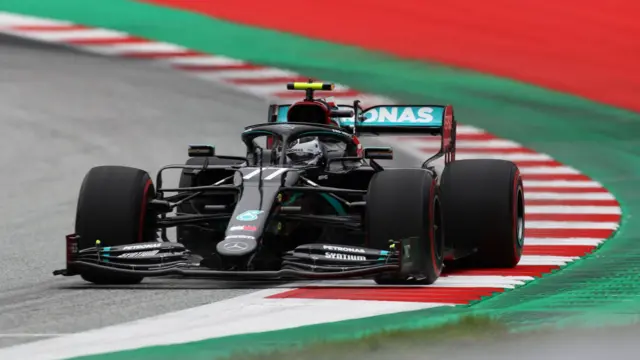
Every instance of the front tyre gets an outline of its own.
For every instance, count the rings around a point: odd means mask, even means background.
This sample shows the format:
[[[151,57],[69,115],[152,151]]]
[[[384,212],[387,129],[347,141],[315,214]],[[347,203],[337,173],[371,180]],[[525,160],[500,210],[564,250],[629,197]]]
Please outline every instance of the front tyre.
[[[423,260],[419,266],[420,272],[415,279],[393,275],[387,275],[379,276],[375,279],[378,284],[399,284],[415,282],[423,284],[431,284],[436,281],[440,274],[443,266],[444,240],[440,195],[436,181],[430,172],[422,169],[392,169],[379,172],[372,177],[369,187],[367,198],[367,210],[365,218],[366,230],[369,247],[384,250],[389,249],[389,240],[398,240],[410,238],[419,238],[419,249],[411,249],[412,258],[418,253]]]
[[[141,242],[157,241],[156,214],[148,210],[148,202],[155,197],[155,190],[152,181],[147,172],[133,168],[121,166],[101,166],[92,168],[86,175],[81,186],[78,200],[75,227],[75,232],[79,237],[78,250],[94,247],[97,239],[101,241],[101,246],[115,246]],[[91,269],[81,274],[84,280],[97,284],[135,284],[141,282],[144,277],[127,275],[116,275]]]

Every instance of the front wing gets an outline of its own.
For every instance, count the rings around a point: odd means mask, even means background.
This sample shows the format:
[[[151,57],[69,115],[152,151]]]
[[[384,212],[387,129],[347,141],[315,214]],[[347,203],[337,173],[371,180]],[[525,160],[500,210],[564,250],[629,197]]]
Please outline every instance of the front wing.
[[[256,271],[248,270],[228,271],[212,269],[201,265],[182,244],[169,242],[154,242],[108,247],[98,246],[78,251],[78,235],[67,235],[67,257],[66,268],[54,271],[53,274],[67,276],[81,275],[86,272],[98,272],[105,275],[112,274],[130,275],[146,277],[175,276],[229,280],[291,280],[314,279],[339,279],[368,277],[385,273],[396,274],[403,277],[410,277],[420,273],[420,264],[425,260],[411,255],[411,247],[418,249],[417,238],[404,239],[396,242],[391,250],[387,251],[349,246],[317,244],[302,245],[284,255],[282,269],[270,271]],[[326,256],[321,260],[317,255],[322,248],[329,249],[332,256]],[[356,248],[363,250],[355,256],[353,252],[344,252],[345,248],[352,249]]]

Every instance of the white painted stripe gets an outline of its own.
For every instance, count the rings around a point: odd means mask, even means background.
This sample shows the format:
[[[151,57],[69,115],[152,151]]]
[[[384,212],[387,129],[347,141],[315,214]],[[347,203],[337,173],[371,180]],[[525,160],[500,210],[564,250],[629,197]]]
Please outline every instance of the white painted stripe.
[[[27,26],[36,26],[59,25],[72,25],[72,23],[65,21],[46,19],[4,12],[0,12],[0,27]]]
[[[241,89],[252,93],[256,95],[270,96],[276,93],[280,93],[286,90],[286,81],[281,83],[269,84],[261,84],[239,85]],[[348,89],[345,85],[336,85],[335,89],[339,91]]]
[[[527,281],[535,279],[530,276],[510,276],[488,275],[450,275],[441,277],[432,285],[409,285],[412,287],[470,287],[500,287],[507,288],[522,284]],[[356,279],[352,280],[336,280],[314,281],[304,281],[281,285],[282,288],[320,287],[358,287],[391,288],[400,287],[405,288],[407,285],[379,285],[370,279]]]
[[[596,181],[576,181],[554,180],[524,180],[523,185],[524,183],[525,188],[549,187],[568,188],[599,188],[603,185]]]
[[[484,130],[473,126],[467,125],[462,125],[458,124],[457,129],[456,131],[458,135],[469,134],[485,134],[488,133]]]
[[[464,153],[456,154],[456,160],[475,159],[495,159],[513,161],[553,161],[553,158],[548,155],[542,154],[521,153],[511,154],[503,154],[481,153],[476,153],[470,154]]]
[[[246,70],[233,70],[216,72],[208,71],[188,71],[188,74],[195,76],[204,80],[214,81],[224,79],[228,80],[237,79],[255,79],[286,76],[296,76],[296,73],[289,71],[277,69],[265,68],[266,69]],[[286,89],[282,90],[286,92]]]
[[[456,131],[457,136],[458,135],[471,134],[481,134],[488,133],[484,130],[473,126],[467,125],[462,125],[458,124]]]
[[[522,285],[527,281],[534,278],[528,276],[526,280],[507,276],[459,276],[453,275],[451,276],[441,277],[431,286],[462,288],[476,288],[480,287],[497,288],[514,288],[515,286]]]
[[[617,229],[620,223],[612,222],[601,222],[559,221],[526,221],[525,227],[531,229]]]
[[[123,54],[134,54],[157,53],[187,52],[189,50],[184,47],[172,44],[161,42],[149,42],[147,43],[131,43],[116,44],[108,46],[81,46],[82,50],[98,53],[104,55],[115,56]]]
[[[525,238],[525,246],[532,245],[541,245],[564,246],[596,246],[605,240],[604,239],[598,238],[533,238],[529,238]]]
[[[539,166],[533,167],[523,166],[519,166],[520,172],[525,175],[538,174],[581,174],[578,170],[568,166],[549,167]]]
[[[224,56],[198,55],[200,56],[178,57],[170,57],[161,59],[161,61],[170,63],[174,65],[182,65],[205,66],[209,65],[212,66],[237,65],[246,64],[246,62],[237,59],[229,58]]]
[[[34,359],[34,355],[38,354],[38,360],[45,360],[67,358],[153,346],[177,344],[252,332],[263,332],[315,324],[361,318],[379,315],[453,305],[449,304],[410,302],[297,299],[265,299],[265,297],[282,292],[284,289],[269,289],[202,306],[127,323],[60,337],[0,349],[0,359]]]
[[[531,214],[617,214],[621,214],[621,209],[616,206],[539,206],[530,205],[526,207],[526,213]]]
[[[479,140],[459,141],[455,144],[457,149],[474,148],[498,148],[502,149],[511,148],[521,148],[522,146],[514,141],[502,139],[494,139],[492,140]],[[416,141],[411,141],[411,145],[417,147],[424,149],[439,148],[440,140],[438,136],[432,140]]]
[[[121,38],[125,38],[128,36],[126,33],[104,29],[82,29],[80,30],[50,31],[8,31],[6,32],[12,35],[26,37],[42,41],[55,42],[62,42],[71,40],[92,39]]]
[[[523,255],[520,260],[519,265],[563,265],[570,262],[574,261],[580,257],[555,256],[539,255]]]
[[[525,199],[530,200],[534,199],[539,200],[545,199],[562,200],[615,200],[615,198],[612,194],[604,192],[594,193],[566,193],[538,192],[526,192],[525,188]]]

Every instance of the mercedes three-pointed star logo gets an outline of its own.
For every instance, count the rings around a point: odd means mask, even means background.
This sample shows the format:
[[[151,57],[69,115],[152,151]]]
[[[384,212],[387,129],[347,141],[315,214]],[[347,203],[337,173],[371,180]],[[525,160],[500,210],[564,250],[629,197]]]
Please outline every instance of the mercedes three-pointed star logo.
[[[228,242],[224,244],[223,248],[228,251],[233,252],[238,252],[242,251],[247,250],[249,246],[247,243],[239,241],[231,241],[233,242]]]

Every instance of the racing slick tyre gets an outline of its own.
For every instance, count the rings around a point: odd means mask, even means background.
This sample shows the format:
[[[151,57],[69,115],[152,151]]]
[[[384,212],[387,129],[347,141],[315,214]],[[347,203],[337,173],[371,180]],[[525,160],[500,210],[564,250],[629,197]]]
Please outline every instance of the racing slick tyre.
[[[146,171],[122,166],[99,166],[91,169],[84,178],[79,194],[75,224],[75,233],[80,236],[78,246],[79,250],[96,246],[96,240],[101,240],[101,246],[115,246],[141,242],[157,241],[156,220],[156,213],[147,210],[147,203],[156,196],[153,182]],[[97,284],[111,284],[115,285],[136,284],[142,281],[143,277],[127,275],[115,275],[97,270],[83,272],[82,279]]]
[[[516,266],[520,260],[524,244],[525,212],[523,184],[518,167],[510,161],[489,159],[457,160],[448,165],[443,172],[440,185],[442,196],[446,242],[456,247],[477,251],[468,258],[458,263],[474,266],[498,268],[511,268]]]
[[[176,226],[176,233],[177,241],[196,254],[211,254],[215,249],[216,243],[212,242],[218,235],[223,236],[226,229],[220,229],[220,233],[202,227],[190,225]],[[206,158],[209,165],[233,165],[242,164],[244,161],[239,158],[203,157],[191,157],[186,161],[186,165],[197,166],[203,166]],[[194,170],[186,169],[182,171],[179,181],[179,188],[196,186],[205,184],[197,184],[195,177],[190,173]],[[203,200],[195,199],[193,200],[184,202],[177,207],[177,212],[184,214],[197,214],[196,206],[196,202]],[[227,174],[215,174],[205,180],[208,185],[212,184],[224,178]],[[209,200],[206,204],[212,204]]]
[[[442,231],[442,216],[439,190],[435,179],[430,172],[422,169],[391,169],[376,173],[371,179],[368,190],[365,223],[369,247],[384,250],[389,249],[390,240],[398,240],[410,238],[419,238],[420,249],[411,249],[411,256],[415,262],[419,253],[421,260],[419,265],[420,271],[419,277],[410,279],[403,275],[395,274],[386,274],[375,277],[375,281],[379,284],[401,284],[412,283],[431,284],[436,281],[442,271],[444,248],[444,235]]]

